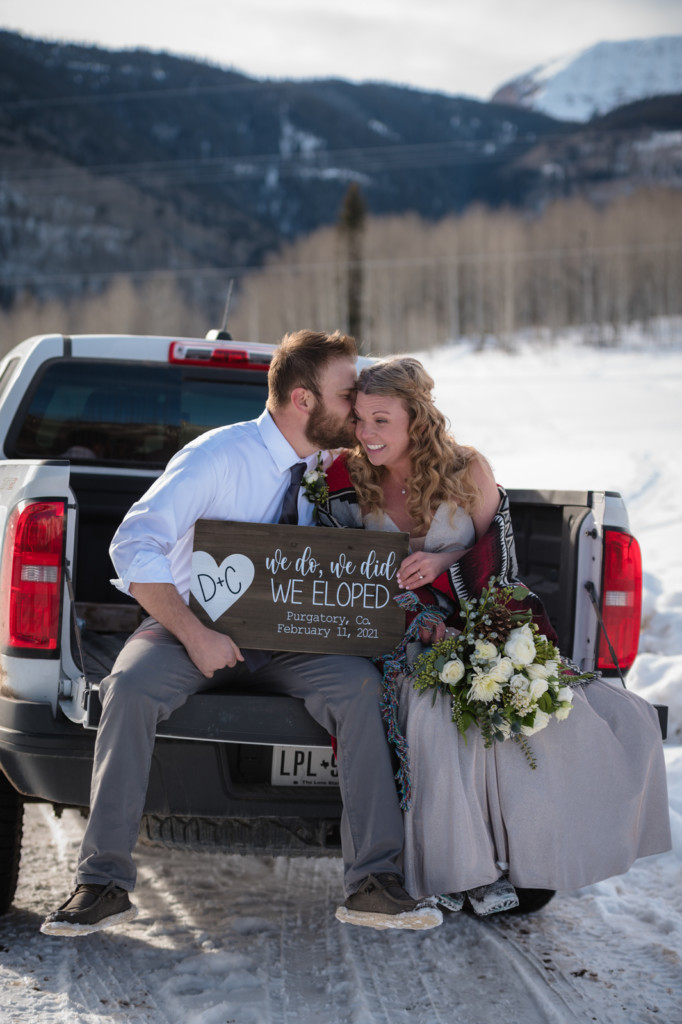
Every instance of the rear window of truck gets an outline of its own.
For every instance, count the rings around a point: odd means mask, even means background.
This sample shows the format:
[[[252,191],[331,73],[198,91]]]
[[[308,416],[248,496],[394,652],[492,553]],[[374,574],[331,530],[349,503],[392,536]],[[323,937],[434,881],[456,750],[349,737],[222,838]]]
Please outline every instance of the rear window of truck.
[[[255,418],[263,411],[267,395],[266,376],[263,372],[191,368],[170,365],[112,362],[101,360],[61,360],[46,364],[30,390],[7,437],[6,450],[11,458],[64,458],[79,463],[108,463],[160,467],[179,449],[200,434],[218,426]]]

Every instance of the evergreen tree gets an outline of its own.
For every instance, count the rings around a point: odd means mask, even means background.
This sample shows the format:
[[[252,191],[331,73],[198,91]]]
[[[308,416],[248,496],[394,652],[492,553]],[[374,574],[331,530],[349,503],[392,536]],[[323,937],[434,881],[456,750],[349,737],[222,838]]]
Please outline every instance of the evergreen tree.
[[[354,181],[347,189],[338,218],[338,226],[342,242],[342,258],[346,265],[346,286],[347,332],[356,338],[361,349],[363,345],[362,332],[363,280],[363,239],[367,214],[366,205],[359,186]]]

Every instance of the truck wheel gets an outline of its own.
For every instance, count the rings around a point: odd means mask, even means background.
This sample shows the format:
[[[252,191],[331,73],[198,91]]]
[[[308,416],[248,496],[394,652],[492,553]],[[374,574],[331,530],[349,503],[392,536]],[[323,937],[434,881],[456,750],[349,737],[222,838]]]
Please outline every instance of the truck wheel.
[[[539,889],[533,889],[515,888],[519,899],[519,906],[507,912],[511,914],[522,914],[534,912],[545,906],[555,896],[555,890]]]
[[[23,800],[0,770],[0,914],[5,914],[9,909],[16,891],[20,861],[23,821]]]

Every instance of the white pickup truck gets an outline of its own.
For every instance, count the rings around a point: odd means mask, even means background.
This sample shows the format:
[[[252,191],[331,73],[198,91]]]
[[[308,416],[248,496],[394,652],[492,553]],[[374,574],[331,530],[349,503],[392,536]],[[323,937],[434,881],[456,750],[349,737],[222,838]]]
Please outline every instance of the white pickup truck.
[[[99,713],[98,686],[142,612],[110,584],[109,541],[128,507],[149,487],[175,451],[206,429],[259,416],[265,402],[270,346],[217,340],[152,337],[50,335],[31,338],[10,351],[0,363],[0,603],[0,913],[6,912],[14,896],[20,859],[23,804],[32,800],[87,810],[95,733]],[[197,694],[159,728],[140,841],[199,848],[218,845],[232,852],[302,855],[339,854],[340,800],[328,736],[308,715],[300,700],[251,689]],[[583,669],[624,676],[637,653],[641,605],[641,561],[621,497],[610,491],[509,491],[521,579],[543,598],[564,652]],[[533,890],[522,893],[521,910],[542,906],[553,893]]]

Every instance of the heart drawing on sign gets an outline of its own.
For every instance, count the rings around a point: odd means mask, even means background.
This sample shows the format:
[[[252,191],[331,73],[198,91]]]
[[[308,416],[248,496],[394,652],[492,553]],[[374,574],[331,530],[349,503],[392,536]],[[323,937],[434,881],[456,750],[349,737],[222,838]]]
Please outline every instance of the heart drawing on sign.
[[[247,556],[240,554],[233,554],[226,557],[219,567],[213,556],[207,552],[199,550],[193,552],[190,586],[191,593],[214,622],[247,592],[253,580],[255,572],[253,563]]]

